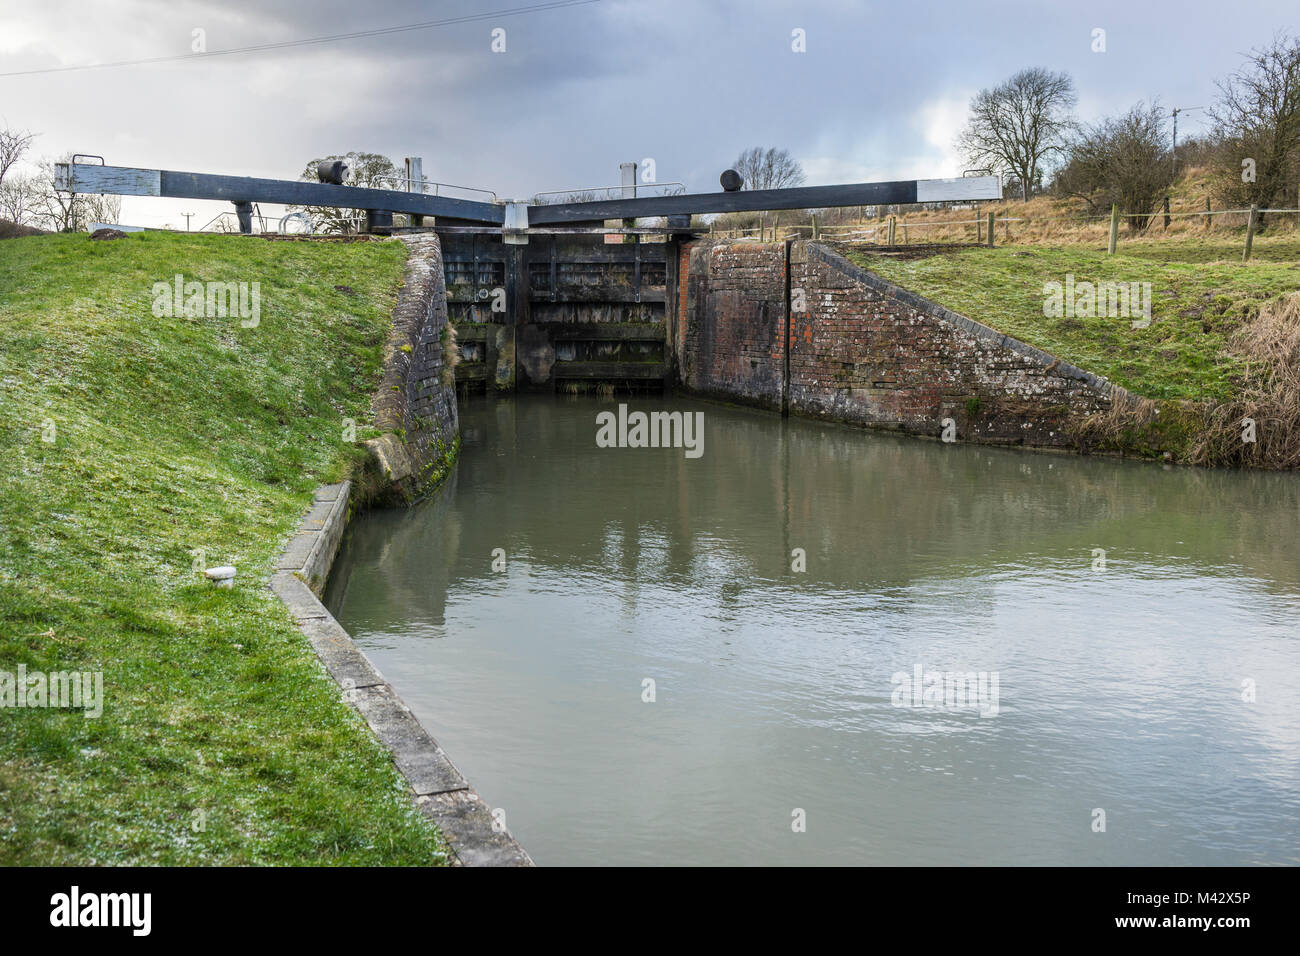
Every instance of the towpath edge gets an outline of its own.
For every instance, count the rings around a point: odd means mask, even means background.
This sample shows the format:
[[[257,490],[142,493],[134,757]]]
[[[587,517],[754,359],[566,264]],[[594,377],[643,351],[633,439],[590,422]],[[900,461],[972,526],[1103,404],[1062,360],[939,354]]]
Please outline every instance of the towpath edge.
[[[270,588],[278,595],[326,669],[340,686],[347,701],[360,713],[381,743],[392,753],[396,765],[408,782],[416,807],[439,827],[458,864],[472,866],[533,866],[533,861],[509,832],[495,824],[491,811],[389,683],[318,598],[338,550],[349,515],[350,481],[319,487],[313,504],[278,561]]]

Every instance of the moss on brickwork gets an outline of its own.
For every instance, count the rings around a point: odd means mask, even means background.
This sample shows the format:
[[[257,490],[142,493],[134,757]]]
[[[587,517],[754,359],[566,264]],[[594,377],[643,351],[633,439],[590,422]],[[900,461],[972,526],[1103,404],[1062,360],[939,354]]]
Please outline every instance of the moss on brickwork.
[[[421,496],[429,494],[439,486],[449,475],[458,457],[461,446],[461,439],[458,434],[449,445],[438,439],[436,445],[437,455],[425,465],[418,476],[416,483],[416,495]]]

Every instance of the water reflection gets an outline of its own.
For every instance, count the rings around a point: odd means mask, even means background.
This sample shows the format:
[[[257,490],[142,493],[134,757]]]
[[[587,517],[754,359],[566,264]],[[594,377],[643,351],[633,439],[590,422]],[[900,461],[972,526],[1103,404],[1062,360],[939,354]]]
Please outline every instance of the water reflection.
[[[1204,471],[929,443],[677,399],[631,399],[633,406],[705,411],[705,456],[688,460],[679,449],[596,449],[595,412],[618,403],[551,398],[465,404],[463,457],[444,491],[413,511],[368,514],[351,529],[328,601],[348,627],[539,862],[1224,863],[1295,862],[1300,791],[1300,717],[1294,688],[1300,665],[1295,623],[1300,607],[1300,484],[1294,476]],[[999,673],[999,716],[892,706],[890,675],[915,666]],[[807,810],[808,832],[791,833],[792,809]],[[1093,808],[1107,810],[1107,833],[1090,831]],[[494,548],[506,551],[507,573],[492,571]],[[791,571],[793,549],[806,552],[806,573]],[[641,702],[645,679],[655,680],[656,702]],[[1258,698],[1241,700],[1250,679]]]

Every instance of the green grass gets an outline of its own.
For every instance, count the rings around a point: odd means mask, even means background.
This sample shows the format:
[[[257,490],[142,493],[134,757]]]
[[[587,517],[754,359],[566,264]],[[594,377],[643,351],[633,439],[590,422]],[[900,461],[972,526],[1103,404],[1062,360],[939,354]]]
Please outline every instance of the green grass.
[[[1300,287],[1300,238],[1279,238],[1256,246],[1257,257],[1242,265],[1240,243],[1221,239],[1158,240],[1122,242],[1115,257],[1084,246],[1016,246],[969,250],[907,261],[850,251],[847,256],[858,264],[910,290],[1148,398],[1165,399],[1223,400],[1231,397],[1244,367],[1226,347],[1228,336],[1267,300]],[[1152,283],[1152,322],[1149,328],[1133,329],[1129,318],[1047,318],[1043,313],[1045,282],[1064,282],[1068,273],[1078,280]]]
[[[321,483],[346,477],[359,454],[341,439],[344,417],[365,423],[402,271],[405,249],[397,242],[339,244],[146,233],[108,242],[58,235],[0,241],[0,671],[103,671],[105,705],[98,720],[70,710],[0,708],[0,864],[428,864],[446,861],[439,835],[413,808],[390,758],[351,709],[267,585],[273,562]],[[244,329],[236,318],[157,318],[151,312],[153,282],[169,282],[178,271],[188,280],[261,283],[261,324]],[[197,549],[205,566],[230,563],[240,569],[234,590],[215,590],[193,571]]]

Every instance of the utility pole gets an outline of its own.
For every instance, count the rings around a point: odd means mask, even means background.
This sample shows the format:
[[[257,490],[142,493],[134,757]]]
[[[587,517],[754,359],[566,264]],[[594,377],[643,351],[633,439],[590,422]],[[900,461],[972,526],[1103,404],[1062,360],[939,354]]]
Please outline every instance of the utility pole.
[[[1171,113],[1172,117],[1172,138],[1171,161],[1171,179],[1176,177],[1176,156],[1177,134],[1177,117],[1180,112],[1184,112],[1205,109],[1198,106],[1187,108],[1173,108]]]

